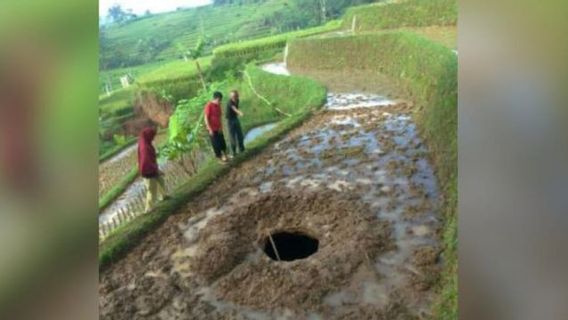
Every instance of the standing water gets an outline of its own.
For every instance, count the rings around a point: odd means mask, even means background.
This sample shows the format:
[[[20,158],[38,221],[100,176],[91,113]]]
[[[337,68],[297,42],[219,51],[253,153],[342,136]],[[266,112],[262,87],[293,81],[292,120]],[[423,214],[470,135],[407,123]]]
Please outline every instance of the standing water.
[[[244,139],[244,143],[247,144],[251,143],[254,140],[263,134],[267,132],[272,130],[275,126],[276,127],[277,123],[271,123],[269,124],[268,124],[251,129],[246,135]]]

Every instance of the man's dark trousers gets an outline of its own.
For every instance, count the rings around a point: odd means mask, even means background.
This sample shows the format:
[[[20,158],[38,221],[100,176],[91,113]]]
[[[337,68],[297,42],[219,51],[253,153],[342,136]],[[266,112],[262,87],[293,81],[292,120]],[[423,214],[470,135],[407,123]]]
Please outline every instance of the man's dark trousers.
[[[229,119],[228,122],[231,148],[234,156],[237,152],[237,146],[239,150],[239,152],[244,152],[245,149],[244,144],[244,138],[242,130],[239,119],[235,118],[237,119]]]
[[[226,152],[226,145],[224,137],[222,131],[214,131],[212,135],[210,135],[211,143],[214,150],[215,155],[217,158],[221,158],[222,154],[221,152]]]

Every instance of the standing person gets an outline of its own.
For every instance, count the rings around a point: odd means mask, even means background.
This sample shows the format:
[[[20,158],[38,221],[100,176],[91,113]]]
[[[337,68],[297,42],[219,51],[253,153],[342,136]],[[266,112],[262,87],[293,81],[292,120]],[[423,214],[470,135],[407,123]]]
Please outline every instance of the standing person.
[[[216,91],[213,95],[213,100],[207,103],[204,110],[206,127],[210,136],[211,142],[215,155],[223,164],[227,162],[226,152],[226,145],[223,133],[222,126],[222,114],[221,103],[223,98],[222,93]]]
[[[241,153],[245,151],[244,142],[244,138],[240,122],[238,117],[242,117],[244,115],[242,111],[239,110],[239,94],[237,90],[233,90],[230,94],[230,98],[227,103],[226,112],[226,117],[227,119],[230,138],[230,143],[232,151],[233,156],[236,156],[237,152],[237,147]]]
[[[140,133],[138,141],[138,167],[140,175],[144,178],[144,181],[147,188],[147,192],[145,206],[145,213],[149,212],[153,204],[154,204],[159,193],[160,200],[166,199],[165,182],[164,184],[163,174],[159,169],[157,161],[157,154],[152,142],[156,134],[156,129],[149,127],[147,127]]]

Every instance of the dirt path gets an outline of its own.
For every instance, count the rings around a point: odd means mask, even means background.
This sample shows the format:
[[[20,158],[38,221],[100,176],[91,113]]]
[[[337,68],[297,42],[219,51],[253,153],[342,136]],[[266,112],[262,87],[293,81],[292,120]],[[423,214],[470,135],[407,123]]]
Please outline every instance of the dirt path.
[[[286,137],[253,159],[232,170],[146,238],[123,259],[100,274],[100,319],[419,319],[428,315],[434,293],[432,287],[439,275],[439,237],[440,223],[437,210],[438,196],[437,183],[428,159],[428,151],[419,138],[406,103],[393,104],[381,97],[358,94],[330,94],[327,110],[316,115]],[[318,241],[317,250],[305,258],[287,262],[276,261],[267,255],[271,246],[268,235],[279,232],[300,233]],[[286,249],[277,243],[283,254]]]

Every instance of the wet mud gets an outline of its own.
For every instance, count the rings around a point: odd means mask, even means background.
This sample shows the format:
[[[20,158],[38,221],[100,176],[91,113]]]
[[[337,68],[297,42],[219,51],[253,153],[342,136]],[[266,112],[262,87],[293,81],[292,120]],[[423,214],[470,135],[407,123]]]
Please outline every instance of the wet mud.
[[[329,106],[255,158],[233,169],[171,217],[125,257],[100,274],[100,319],[422,319],[428,317],[435,294],[433,287],[441,269],[439,236],[441,224],[438,211],[439,193],[426,146],[420,139],[411,114],[412,106],[399,101],[383,102],[387,99],[365,95],[333,95],[328,96]],[[319,240],[319,250],[305,258],[292,261],[276,261],[265,254],[263,247],[267,235],[278,231],[301,232]]]

